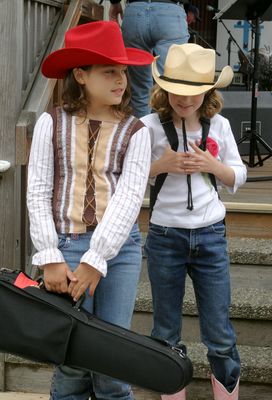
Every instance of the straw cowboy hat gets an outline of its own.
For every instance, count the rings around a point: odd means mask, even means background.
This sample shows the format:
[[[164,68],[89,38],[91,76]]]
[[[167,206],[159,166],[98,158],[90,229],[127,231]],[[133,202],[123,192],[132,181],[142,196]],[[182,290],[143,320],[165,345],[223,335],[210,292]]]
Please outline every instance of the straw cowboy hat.
[[[217,81],[214,83],[215,73],[215,51],[211,49],[207,49],[195,44],[186,43],[188,44],[178,45],[174,44],[169,48],[165,63],[163,75],[160,75],[158,71],[155,59],[152,65],[152,71],[154,80],[160,87],[166,91],[177,95],[190,96],[202,94],[212,89],[226,87],[231,83],[233,76],[232,68],[229,66],[224,67]]]
[[[64,78],[69,70],[77,67],[98,64],[112,64],[135,65],[144,65],[151,64],[155,58],[151,54],[143,50],[132,48],[125,48],[120,28],[116,22],[110,21],[99,21],[80,25],[70,29],[65,33],[65,47],[54,52],[47,56],[42,65],[42,73],[49,78]]]

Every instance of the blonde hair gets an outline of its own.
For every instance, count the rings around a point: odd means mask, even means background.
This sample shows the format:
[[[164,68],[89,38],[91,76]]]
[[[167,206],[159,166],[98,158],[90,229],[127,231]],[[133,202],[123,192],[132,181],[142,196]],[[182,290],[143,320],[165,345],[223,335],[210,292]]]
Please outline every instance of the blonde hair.
[[[172,117],[172,112],[173,110],[169,102],[168,96],[168,92],[163,89],[157,84],[155,84],[152,90],[150,104],[153,110],[157,112],[162,119],[167,119]],[[202,104],[198,111],[199,111],[199,117],[211,118],[222,110],[223,104],[223,99],[221,94],[215,88],[206,93]]]

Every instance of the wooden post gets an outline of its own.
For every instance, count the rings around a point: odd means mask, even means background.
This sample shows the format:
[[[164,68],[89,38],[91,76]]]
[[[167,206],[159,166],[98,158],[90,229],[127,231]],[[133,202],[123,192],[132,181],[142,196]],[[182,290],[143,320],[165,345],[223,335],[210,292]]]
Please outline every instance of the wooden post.
[[[11,163],[11,167],[8,171],[3,173],[0,182],[0,202],[1,206],[0,219],[1,234],[0,235],[0,267],[15,267],[16,251],[20,246],[20,229],[18,226],[18,215],[16,215],[16,197],[15,192],[16,178],[15,155],[15,126],[20,112],[21,100],[22,78],[22,30],[22,23],[24,2],[20,0],[1,0],[0,25],[2,43],[0,47],[0,68],[1,72],[0,89],[0,160],[6,160]]]
[[[81,24],[90,22],[94,21],[103,20],[104,16],[104,8],[102,5],[98,4],[93,0],[83,0],[82,5],[81,15],[79,23]]]

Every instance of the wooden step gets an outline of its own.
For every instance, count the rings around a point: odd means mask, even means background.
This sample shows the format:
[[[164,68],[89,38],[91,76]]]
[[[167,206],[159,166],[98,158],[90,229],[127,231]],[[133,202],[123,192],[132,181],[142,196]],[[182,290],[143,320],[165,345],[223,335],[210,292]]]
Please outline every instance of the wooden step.
[[[244,237],[262,239],[272,239],[272,205],[268,204],[262,205],[247,203],[226,203],[227,208],[226,219],[226,231],[228,237]],[[142,232],[147,232],[149,220],[149,208],[144,205],[141,209],[138,221]]]

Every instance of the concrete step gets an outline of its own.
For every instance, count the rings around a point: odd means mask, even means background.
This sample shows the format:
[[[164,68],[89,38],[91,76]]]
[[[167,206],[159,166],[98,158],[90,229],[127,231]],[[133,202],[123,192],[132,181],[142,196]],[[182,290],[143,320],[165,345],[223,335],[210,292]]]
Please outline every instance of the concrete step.
[[[264,266],[242,265],[244,266],[231,265],[232,299],[232,303],[230,309],[230,316],[233,324],[236,330],[238,344],[253,346],[265,346],[272,347],[272,339],[271,335],[272,327],[272,299],[271,295],[272,279],[271,269]],[[150,284],[147,275],[146,260],[144,260],[135,306],[135,312],[133,318],[132,329],[140,333],[149,335],[152,328],[152,314],[153,310]],[[189,276],[186,281],[186,288],[183,309],[183,340],[186,344],[187,341],[200,342],[199,332],[198,315],[193,287]]]
[[[236,264],[241,264],[266,265],[272,265],[272,240],[270,239],[243,238],[240,237],[229,237],[228,240],[229,248],[229,252],[231,263]]]
[[[260,265],[267,266],[272,266],[272,239],[263,239],[239,237],[228,237],[228,245],[230,260],[232,264]],[[145,243],[147,232],[142,232],[142,243]]]
[[[240,387],[239,400],[271,400],[272,396],[272,387],[268,385],[258,384],[254,384],[254,385],[241,382]],[[194,379],[186,389],[186,400],[212,400],[213,398],[211,386],[210,381],[206,379],[207,380]],[[133,392],[135,396],[135,400],[160,400],[160,395],[156,393],[138,388],[134,388]]]
[[[17,392],[0,392],[0,400],[48,400],[48,394],[29,393]]]
[[[272,396],[272,387],[267,385],[259,384],[253,385],[241,382],[239,400],[271,400]],[[187,393],[187,400],[212,400],[212,393],[211,386],[209,380],[204,380],[194,379],[186,389]],[[49,396],[48,394],[29,393],[15,392],[0,392],[0,400],[48,400]],[[139,388],[137,387],[133,387],[133,392],[136,400],[160,400],[160,395],[157,393]]]
[[[6,355],[5,371],[6,377],[6,391],[38,393],[49,393],[50,384],[52,373],[52,366],[33,362],[16,356]],[[271,363],[272,353],[272,349],[268,347],[262,347],[238,346],[241,357],[242,363],[241,384],[245,387],[249,387],[256,391],[261,390],[265,393],[272,393],[272,367]],[[192,385],[192,391],[195,392],[194,386],[194,382],[207,381],[205,392],[210,390],[209,384],[210,374],[209,365],[206,356],[206,349],[201,343],[187,343],[188,353],[194,366],[194,381]],[[143,393],[135,399],[142,399],[149,392],[135,387],[135,393]],[[157,394],[153,393],[151,398],[158,398]],[[257,397],[263,400],[267,397]],[[2,393],[0,393],[0,400],[2,400]]]
[[[237,334],[238,344],[242,362],[242,374],[241,379],[245,394],[240,399],[253,399],[253,392],[259,399],[270,399],[272,391],[272,370],[270,361],[272,356],[272,299],[271,295],[272,279],[271,269],[266,266],[246,265],[231,265],[232,297],[232,303],[230,311],[230,315]],[[186,283],[186,291],[183,312],[183,341],[188,347],[188,353],[194,365],[194,376],[196,389],[191,389],[192,395],[188,399],[211,399],[210,386],[205,380],[209,375],[209,367],[206,357],[206,348],[200,344],[199,327],[195,297],[191,281],[189,276]],[[141,277],[138,289],[135,311],[133,318],[132,329],[140,333],[149,335],[152,328],[152,304],[151,291],[146,268],[146,261],[144,258]],[[204,397],[197,397],[197,389],[199,380],[203,380],[204,390]],[[152,399],[157,397],[150,397]]]

